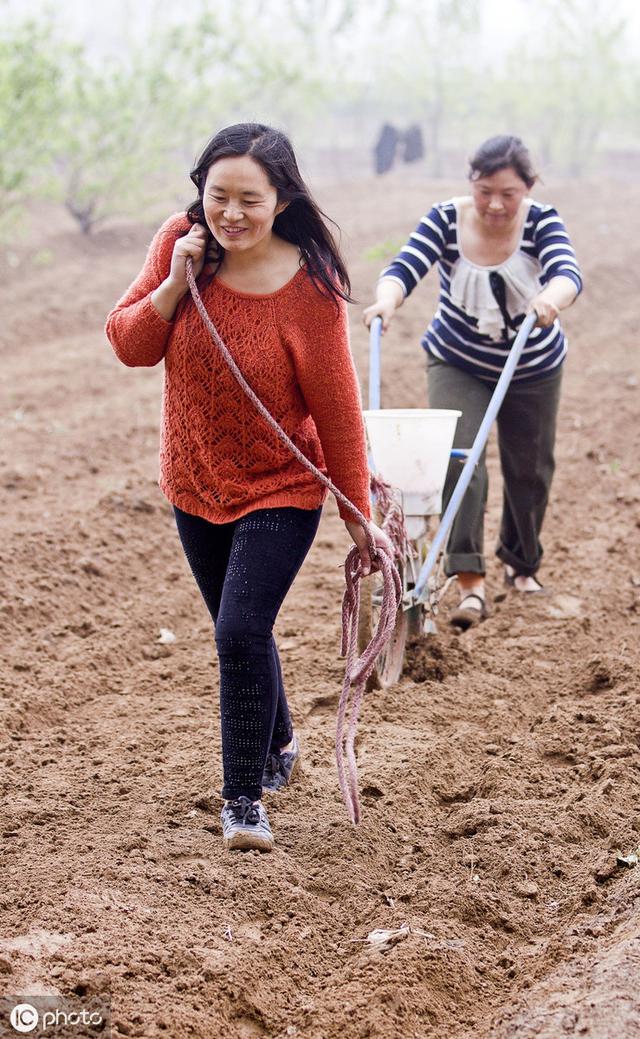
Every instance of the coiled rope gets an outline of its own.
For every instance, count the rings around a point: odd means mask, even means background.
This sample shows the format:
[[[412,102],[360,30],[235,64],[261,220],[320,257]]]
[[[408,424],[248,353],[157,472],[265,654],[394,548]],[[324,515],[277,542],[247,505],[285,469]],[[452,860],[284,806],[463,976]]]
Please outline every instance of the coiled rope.
[[[363,526],[370,555],[383,578],[383,591],[379,622],[371,641],[362,654],[358,657],[358,623],[362,569],[359,550],[353,545],[344,563],[346,587],[342,607],[342,654],[346,659],[344,680],[338,708],[336,732],[336,758],[339,784],[350,819],[355,825],[360,819],[355,743],[360,707],[367,679],[372,672],[377,658],[392,636],[402,595],[400,578],[392,555],[382,546],[376,546],[370,524],[360,511],[298,448],[279,425],[249,385],[214,325],[202,301],[193,272],[192,260],[189,256],[186,261],[186,275],[191,295],[205,326],[234,377],[261,416],[300,463],[308,469]]]

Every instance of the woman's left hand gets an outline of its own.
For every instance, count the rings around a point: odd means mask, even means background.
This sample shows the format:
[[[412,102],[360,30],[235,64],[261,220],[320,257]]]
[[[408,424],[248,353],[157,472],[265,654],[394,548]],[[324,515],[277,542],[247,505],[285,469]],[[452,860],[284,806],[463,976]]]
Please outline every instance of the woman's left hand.
[[[536,325],[544,328],[551,326],[559,315],[559,308],[542,294],[540,294],[532,300],[527,309],[527,315],[535,311],[537,315]]]
[[[353,521],[345,521],[345,526],[359,551],[363,577],[379,569],[375,560],[371,560],[365,529],[360,523]],[[392,558],[394,550],[388,535],[374,523],[369,523],[375,545],[385,549]]]

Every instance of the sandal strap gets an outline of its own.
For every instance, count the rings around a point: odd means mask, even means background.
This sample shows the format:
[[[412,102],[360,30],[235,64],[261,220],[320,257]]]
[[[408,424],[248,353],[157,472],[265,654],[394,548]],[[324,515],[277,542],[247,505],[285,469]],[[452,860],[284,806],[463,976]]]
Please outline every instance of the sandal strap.
[[[507,565],[505,564],[504,576],[507,583],[513,586],[515,585],[515,580],[519,577],[529,577],[533,579],[538,586],[539,589],[543,589],[543,585],[538,579],[535,574],[526,574],[522,572],[515,571],[511,574],[509,573]]]
[[[485,608],[485,601],[483,597],[476,593],[467,593],[460,602],[457,609],[463,609],[467,608],[474,609],[478,609],[474,606],[465,607],[465,605],[469,599],[475,599],[480,605],[480,612],[483,612]]]

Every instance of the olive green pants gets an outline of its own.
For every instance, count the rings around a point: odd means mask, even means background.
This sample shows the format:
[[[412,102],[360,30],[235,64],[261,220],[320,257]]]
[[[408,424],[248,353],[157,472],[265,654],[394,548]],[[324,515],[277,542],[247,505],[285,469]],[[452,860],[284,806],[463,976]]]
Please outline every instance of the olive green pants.
[[[503,479],[503,510],[496,555],[519,574],[534,575],[539,568],[543,553],[539,538],[555,467],[554,456],[555,433],[562,375],[561,368],[540,380],[511,383],[497,418],[499,452]],[[429,355],[427,366],[429,407],[443,409],[461,410],[454,440],[454,447],[470,449],[486,411],[495,386]],[[485,573],[484,544],[484,518],[488,489],[486,454],[484,450],[452,527],[444,563],[445,573],[450,575],[462,572]],[[443,498],[443,512],[461,472],[462,462],[452,460],[448,469]]]

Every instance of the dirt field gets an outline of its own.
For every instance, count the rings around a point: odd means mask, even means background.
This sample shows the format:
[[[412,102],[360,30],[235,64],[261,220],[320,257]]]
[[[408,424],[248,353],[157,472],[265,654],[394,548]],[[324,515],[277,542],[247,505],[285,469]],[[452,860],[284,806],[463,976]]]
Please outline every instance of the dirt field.
[[[121,224],[85,242],[70,228],[41,221],[38,240],[18,245],[13,265],[2,270],[2,556],[2,861],[0,970],[3,994],[75,997],[86,1005],[111,1005],[113,1036],[344,1039],[506,1039],[640,1036],[640,870],[616,865],[616,849],[627,855],[640,844],[640,549],[640,378],[637,272],[640,267],[640,192],[620,184],[547,185],[536,197],[553,199],[566,219],[584,268],[587,291],[565,319],[572,345],[566,373],[554,493],[544,532],[546,598],[503,597],[497,562],[489,570],[492,616],[479,628],[457,638],[446,629],[414,649],[402,682],[364,704],[359,759],[364,819],[352,829],[339,796],[333,754],[335,714],[343,669],[338,654],[343,557],[349,544],[333,504],[326,507],[318,539],[280,617],[278,635],[293,713],[304,745],[304,772],[269,808],[278,844],[272,856],[227,854],[220,845],[217,674],[210,623],[179,547],[169,507],[156,487],[161,371],[122,368],[102,335],[104,316],[139,268],[153,227]],[[399,175],[322,192],[324,207],[342,223],[357,297],[367,303],[377,270],[430,202],[461,190],[462,184],[426,184]],[[436,297],[433,275],[404,307],[385,343],[384,401],[398,407],[424,404],[424,360],[418,341]],[[488,545],[495,541],[500,494],[494,445]],[[382,952],[365,941],[371,931],[405,926],[394,945]],[[364,385],[366,336],[353,307],[353,342]],[[172,646],[157,642],[161,627],[177,635]],[[0,1035],[16,1035],[3,1019]]]

